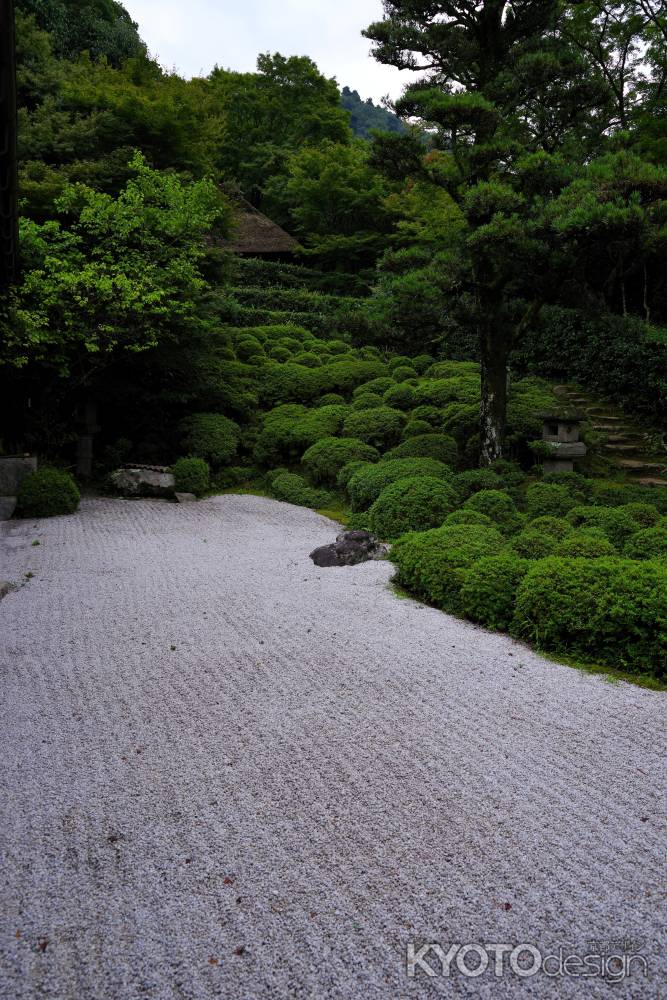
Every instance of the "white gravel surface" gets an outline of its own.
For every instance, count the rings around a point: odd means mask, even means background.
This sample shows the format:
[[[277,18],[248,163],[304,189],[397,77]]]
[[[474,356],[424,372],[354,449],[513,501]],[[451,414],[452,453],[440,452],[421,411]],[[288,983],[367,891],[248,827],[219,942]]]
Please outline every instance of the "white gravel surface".
[[[665,998],[665,695],[607,681],[547,661],[510,640],[393,595],[387,562],[344,569],[316,569],[307,556],[314,547],[332,540],[339,527],[310,511],[256,497],[224,496],[189,505],[87,499],[75,517],[5,523],[0,532],[0,576],[25,584],[0,602],[2,711],[0,769],[2,805],[2,997],[123,1000],[186,998],[392,1000],[421,996]],[[649,979],[636,974],[613,988],[597,979],[502,976],[406,977],[407,943],[530,942],[545,951],[563,946],[585,955],[589,940],[613,941],[629,937],[648,959]]]

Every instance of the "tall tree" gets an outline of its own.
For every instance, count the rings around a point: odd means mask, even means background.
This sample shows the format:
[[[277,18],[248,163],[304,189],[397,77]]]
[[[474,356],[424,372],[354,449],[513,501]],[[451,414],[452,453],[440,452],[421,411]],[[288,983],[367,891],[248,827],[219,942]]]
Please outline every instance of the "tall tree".
[[[557,28],[561,5],[555,0],[518,0],[514,2],[463,0],[384,0],[385,19],[370,26],[365,33],[375,44],[374,55],[382,62],[424,73],[421,80],[407,87],[396,108],[402,115],[421,119],[445,154],[439,165],[438,178],[462,210],[468,229],[460,277],[469,289],[471,317],[477,332],[482,371],[481,462],[488,464],[502,455],[507,403],[508,359],[516,338],[540,306],[540,284],[549,280],[548,246],[542,238],[542,201],[560,190],[567,179],[560,151],[583,158],[608,126],[608,94],[599,73],[588,70],[583,56],[565,41]],[[534,274],[535,296],[519,318],[507,304],[520,274]],[[526,198],[517,179],[527,174],[539,177]]]

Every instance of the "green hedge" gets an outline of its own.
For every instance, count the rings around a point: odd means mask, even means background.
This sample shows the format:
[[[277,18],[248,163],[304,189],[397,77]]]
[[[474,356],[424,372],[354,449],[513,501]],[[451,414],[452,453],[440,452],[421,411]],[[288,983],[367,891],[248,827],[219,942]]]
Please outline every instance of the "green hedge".
[[[338,476],[342,468],[354,461],[374,463],[380,459],[379,451],[356,438],[346,438],[326,437],[319,440],[304,453],[301,462],[309,475],[315,483],[326,484],[333,486],[337,483]]]
[[[312,488],[301,476],[287,472],[282,472],[272,478],[271,489],[277,499],[296,505],[315,508],[325,505],[329,498],[328,495]]]
[[[397,581],[423,599],[443,610],[458,614],[463,612],[461,593],[465,580],[466,570],[479,559],[496,554],[503,544],[502,535],[493,528],[475,525],[448,525],[429,531],[406,534],[392,546],[391,557],[398,567]]]
[[[455,467],[458,461],[458,450],[456,442],[452,437],[442,434],[428,433],[409,437],[387,453],[384,459],[393,459],[409,457],[422,458],[432,458],[443,462],[448,465]]]
[[[406,418],[402,411],[385,406],[348,413],[343,425],[343,432],[345,436],[359,439],[382,450],[386,449],[399,440]]]
[[[182,442],[183,448],[191,454],[203,457],[215,468],[227,465],[236,454],[240,438],[240,427],[233,421],[218,413],[198,413],[187,418],[181,423]]]
[[[510,627],[514,614],[516,595],[519,587],[530,567],[531,563],[510,553],[502,553],[478,559],[464,574],[460,595],[461,609],[464,615],[474,621],[494,630],[506,630]]]
[[[512,497],[506,492],[499,490],[482,490],[467,498],[463,508],[480,512],[490,517],[495,524],[501,531],[509,533],[519,530],[523,523],[523,519]]]
[[[80,500],[80,493],[75,481],[70,474],[63,470],[47,466],[44,466],[25,476],[18,488],[16,514],[20,517],[49,517],[74,513],[78,508]]]
[[[385,487],[370,509],[369,520],[371,531],[383,539],[391,541],[410,531],[421,531],[434,527],[441,526],[447,514],[451,512],[456,502],[456,494],[450,485],[441,479],[427,476],[419,476],[400,479]]]
[[[542,648],[578,656],[621,669],[664,676],[667,669],[667,565],[656,562],[636,562],[626,559],[568,559],[551,557],[533,564],[518,590],[512,631],[515,636],[535,643]]]
[[[419,459],[407,458],[384,461],[358,469],[349,479],[347,489],[353,511],[358,512],[368,509],[379,496],[384,488],[400,479],[415,476],[429,476],[446,481],[451,479],[452,475],[451,469],[443,463],[430,459]]]
[[[197,457],[183,457],[173,464],[172,470],[175,480],[175,492],[190,493],[201,497],[208,491],[210,484],[210,470],[208,464],[204,459]]]

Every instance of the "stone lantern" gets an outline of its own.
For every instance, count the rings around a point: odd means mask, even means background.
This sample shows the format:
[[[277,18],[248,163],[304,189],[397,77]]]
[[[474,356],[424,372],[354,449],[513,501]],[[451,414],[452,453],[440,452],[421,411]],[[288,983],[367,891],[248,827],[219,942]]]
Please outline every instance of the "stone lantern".
[[[558,412],[545,412],[540,415],[543,421],[543,441],[549,445],[548,453],[543,460],[543,472],[570,472],[574,470],[574,461],[585,457],[587,450],[585,443],[580,440],[580,426],[585,415],[575,411],[562,411]]]

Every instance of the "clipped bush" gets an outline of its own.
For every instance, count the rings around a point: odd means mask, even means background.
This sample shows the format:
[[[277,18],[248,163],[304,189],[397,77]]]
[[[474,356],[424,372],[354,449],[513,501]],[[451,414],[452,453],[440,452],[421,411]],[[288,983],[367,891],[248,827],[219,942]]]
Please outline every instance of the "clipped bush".
[[[502,480],[496,473],[489,469],[472,469],[464,472],[460,473],[454,477],[453,484],[456,488],[460,498],[462,503],[475,493],[485,490],[502,490],[503,486]]]
[[[345,405],[345,400],[342,395],[335,393],[326,393],[317,400],[316,400],[314,404],[317,408],[326,406],[337,405]]]
[[[313,481],[322,484],[335,485],[340,471],[345,465],[355,460],[372,463],[379,460],[379,452],[374,448],[355,438],[344,438],[326,437],[319,440],[306,451],[302,457],[302,464]]]
[[[624,555],[632,559],[642,560],[653,559],[667,560],[667,525],[648,528],[639,531],[627,540],[624,547]]]
[[[489,516],[499,530],[509,533],[519,530],[523,523],[514,501],[508,493],[498,490],[481,490],[467,499],[463,505],[465,509],[475,510]]]
[[[627,539],[644,527],[623,506],[614,508],[577,506],[568,513],[568,519],[573,526],[579,528],[599,528],[619,551],[622,551]]]
[[[503,553],[492,556],[486,556],[473,563],[464,573],[460,594],[461,610],[470,619],[494,630],[507,630],[513,621],[517,591],[530,566],[529,561],[508,553]]]
[[[399,479],[417,476],[430,476],[443,480],[450,480],[452,476],[450,468],[443,463],[430,459],[421,459],[407,458],[380,462],[375,465],[366,466],[356,471],[350,478],[347,485],[347,491],[350,498],[352,510],[357,512],[368,509],[379,496],[384,488]]]
[[[304,351],[294,355],[293,360],[295,364],[299,364],[311,368],[317,368],[322,364],[322,360],[319,355],[310,351]]]
[[[667,665],[667,566],[656,561],[640,562],[620,558],[574,559],[551,557],[533,564],[518,590],[512,632],[516,637],[534,642],[544,649],[567,653],[629,671],[652,672],[657,676],[664,676]]]
[[[528,527],[537,530],[554,538],[554,539],[561,540],[572,532],[572,526],[569,521],[563,518],[558,518],[550,516],[542,516],[530,521]]]
[[[380,407],[384,406],[384,402],[383,397],[378,394],[367,392],[355,397],[351,404],[351,410],[358,411]]]
[[[423,404],[414,408],[411,413],[411,420],[418,420],[427,422],[434,428],[439,428],[442,422],[443,415],[441,410],[435,406]]]
[[[210,487],[210,471],[208,463],[201,457],[182,457],[173,465],[171,471],[175,477],[175,492],[190,493],[199,497],[204,495]]]
[[[613,545],[601,530],[591,529],[572,531],[559,542],[553,554],[567,558],[586,558],[591,559],[612,556],[617,554]]]
[[[430,355],[422,354],[411,359],[411,363],[412,365],[419,375],[423,375],[430,368],[433,363],[433,359]]]
[[[354,474],[361,469],[368,467],[371,463],[361,460],[354,460],[346,463],[340,470],[338,474],[336,483],[338,488],[346,493],[349,481]]]
[[[185,419],[181,424],[182,444],[185,450],[191,454],[205,458],[214,469],[228,464],[237,453],[241,432],[238,424],[221,414],[215,413],[197,413]]]
[[[308,409],[297,404],[284,404],[275,408],[265,415],[263,426],[257,438],[253,453],[255,461],[260,465],[265,466],[282,461],[293,461],[300,457],[304,451],[320,439],[337,435],[348,411],[347,405],[328,405]]]
[[[383,396],[384,403],[388,406],[403,410],[410,410],[415,400],[415,389],[411,384],[404,382],[400,382],[388,389]]]
[[[386,390],[394,385],[394,381],[391,377],[385,376],[380,376],[369,381],[357,387],[353,393],[353,398],[366,393],[372,393],[382,396]]]
[[[565,487],[573,498],[575,498],[579,504],[585,504],[589,502],[592,495],[592,482],[579,473],[572,471],[563,472],[548,472],[543,474],[541,482],[547,484],[553,484]]]
[[[446,611],[458,614],[462,612],[460,593],[465,580],[465,571],[479,559],[497,553],[503,542],[502,536],[493,528],[475,525],[447,525],[430,531],[410,533],[401,537],[392,547],[391,558],[398,568],[397,582],[425,600]]]
[[[458,459],[458,452],[456,441],[448,435],[429,433],[431,434],[418,435],[407,439],[387,453],[384,460],[410,457],[423,458],[432,458],[455,467]]]
[[[296,505],[315,508],[323,506],[329,499],[327,495],[313,488],[299,475],[283,471],[272,479],[271,486],[272,491],[277,499]]]
[[[78,508],[80,500],[80,493],[75,481],[70,474],[63,470],[47,466],[43,466],[24,477],[19,486],[17,496],[16,515],[20,517],[49,517],[74,513]]]
[[[528,488],[525,498],[526,508],[529,518],[548,516],[559,518],[565,516],[573,507],[577,505],[577,501],[565,486],[554,483],[538,482]]]
[[[427,476],[419,476],[400,479],[385,488],[371,507],[369,513],[370,530],[381,538],[391,541],[410,531],[421,531],[442,525],[445,517],[452,509],[456,501],[456,494],[449,484],[441,479]]]
[[[428,378],[421,380],[416,391],[416,399],[417,405],[426,404],[442,407],[455,403],[479,406],[480,392],[479,375],[467,376],[436,379]]]
[[[645,502],[635,502],[626,503],[622,509],[639,524],[646,528],[654,527],[657,524],[661,517],[660,513],[655,505]]]
[[[445,519],[444,525],[478,525],[494,527],[494,523],[490,517],[477,511],[461,508],[449,514]]]
[[[410,419],[403,429],[402,436],[403,440],[421,435],[434,433],[434,429],[432,425],[426,421],[421,419]]]
[[[384,406],[371,409],[366,409],[350,413],[346,418],[343,425],[343,432],[345,436],[359,439],[382,450],[387,448],[399,440],[402,429],[406,421],[405,415],[399,410]]]
[[[555,553],[559,544],[556,538],[529,524],[518,533],[511,541],[511,551],[523,559],[540,559]]]
[[[418,377],[416,370],[412,367],[408,365],[402,365],[393,369],[393,375],[394,379],[397,383],[401,383],[407,380],[412,380],[417,381]]]

